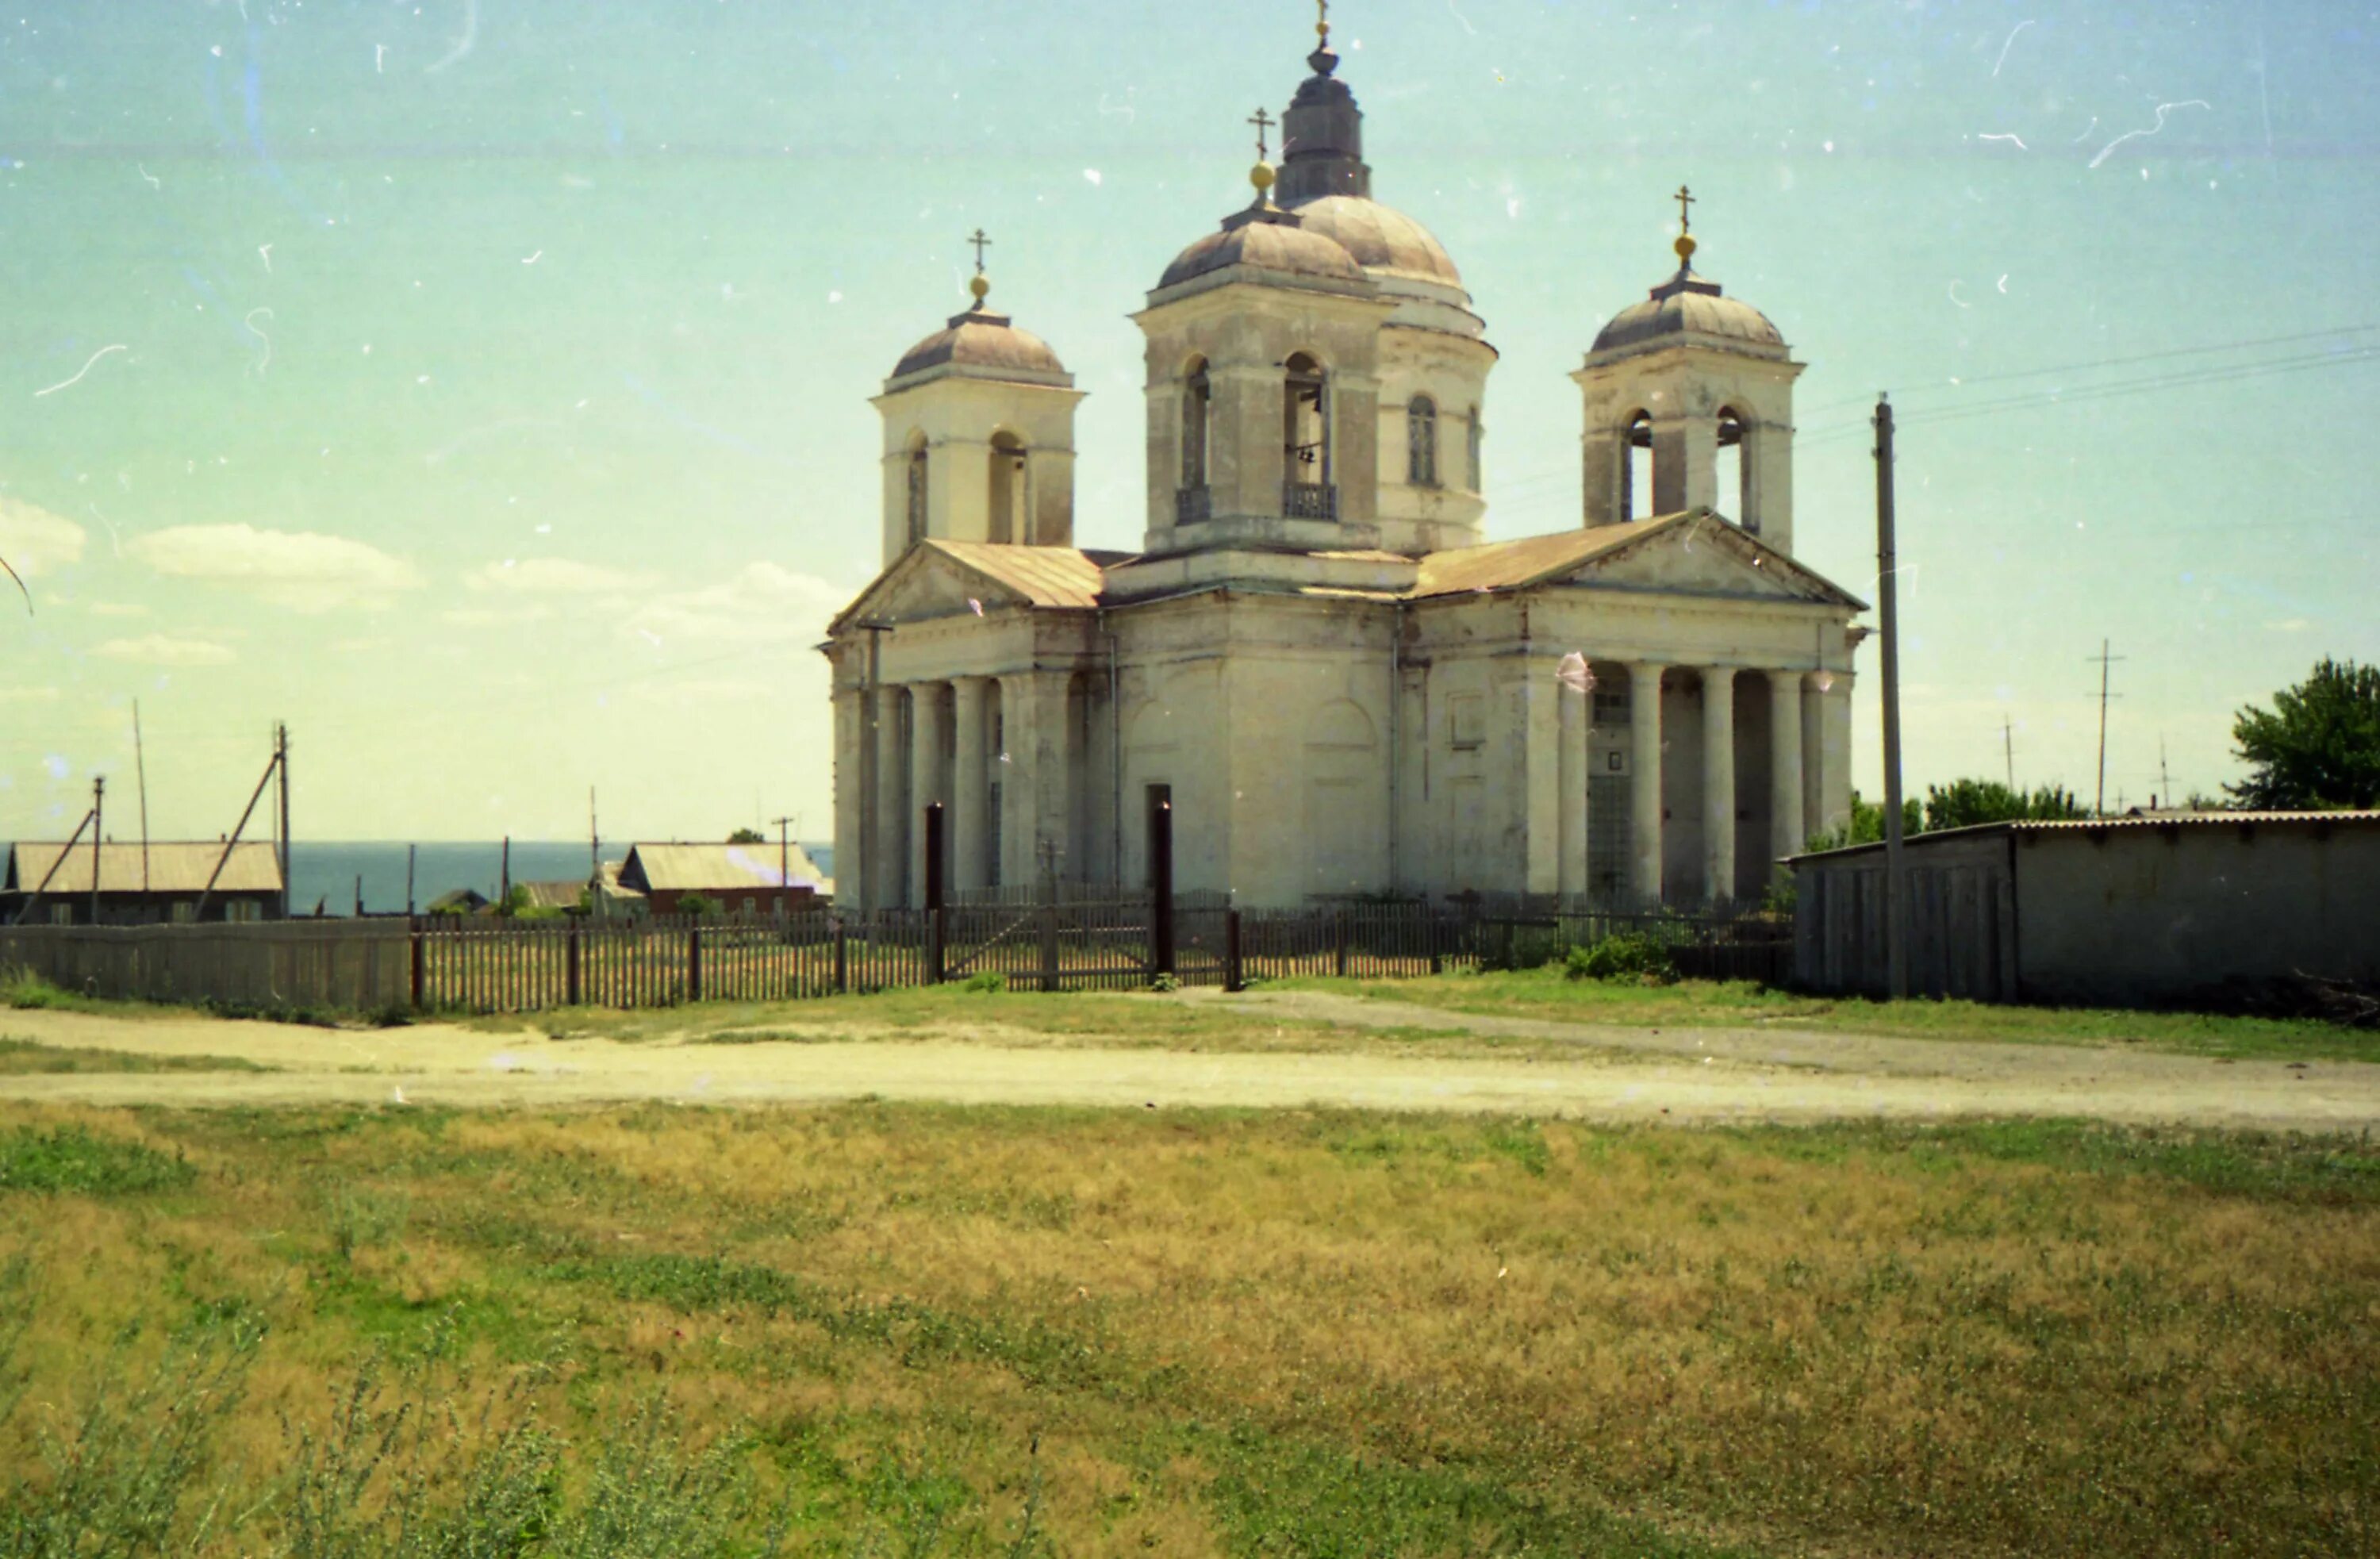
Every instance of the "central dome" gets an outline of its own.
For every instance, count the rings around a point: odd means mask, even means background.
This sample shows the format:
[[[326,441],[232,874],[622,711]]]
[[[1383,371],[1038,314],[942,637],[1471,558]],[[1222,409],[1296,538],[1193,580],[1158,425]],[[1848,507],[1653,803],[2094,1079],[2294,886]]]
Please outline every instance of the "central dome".
[[[1270,219],[1237,221],[1226,229],[1203,236],[1183,250],[1164,271],[1157,288],[1160,291],[1205,275],[1242,266],[1288,276],[1343,283],[1361,283],[1366,278],[1354,255],[1334,238],[1274,212]]]
[[[1333,239],[1368,272],[1460,288],[1463,285],[1455,264],[1439,240],[1418,222],[1400,211],[1365,196],[1335,194],[1310,200],[1293,208],[1305,230]]]

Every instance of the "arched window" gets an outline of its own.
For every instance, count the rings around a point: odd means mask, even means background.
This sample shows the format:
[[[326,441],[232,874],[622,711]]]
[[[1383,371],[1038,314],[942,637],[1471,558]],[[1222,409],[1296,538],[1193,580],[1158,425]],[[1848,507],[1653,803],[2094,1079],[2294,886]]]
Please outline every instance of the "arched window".
[[[1484,431],[1480,408],[1475,404],[1470,409],[1466,423],[1466,479],[1468,490],[1476,495],[1484,492]]]
[[[990,441],[989,479],[989,541],[997,543],[1029,542],[1026,493],[1026,451],[1022,441],[1008,432],[996,432]]]
[[[907,542],[913,544],[926,538],[928,523],[928,457],[925,445],[921,437],[912,441],[906,467],[905,523]]]
[[[1719,513],[1733,520],[1750,533],[1758,533],[1758,520],[1753,510],[1751,445],[1743,419],[1730,407],[1719,411],[1718,426],[1718,466],[1716,475],[1715,505]]]
[[[1200,489],[1208,484],[1208,456],[1211,407],[1211,384],[1206,360],[1202,358],[1193,358],[1185,381],[1182,405],[1181,446],[1181,486],[1184,489]]]
[[[1426,396],[1416,395],[1409,401],[1407,408],[1408,483],[1415,486],[1434,487],[1438,485],[1437,453],[1437,411],[1434,402]]]
[[[1624,521],[1650,517],[1653,511],[1653,427],[1649,413],[1641,410],[1633,414],[1626,429],[1623,444],[1624,459],[1621,473],[1621,488],[1616,512]]]
[[[1288,518],[1336,518],[1336,504],[1332,483],[1329,393],[1325,371],[1311,356],[1299,352],[1285,363],[1283,413],[1284,513]]]

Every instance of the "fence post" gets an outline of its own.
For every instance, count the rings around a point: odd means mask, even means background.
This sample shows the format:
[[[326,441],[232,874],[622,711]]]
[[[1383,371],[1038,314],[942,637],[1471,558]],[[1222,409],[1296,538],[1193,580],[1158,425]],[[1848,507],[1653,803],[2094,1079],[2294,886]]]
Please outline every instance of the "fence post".
[[[1045,872],[1042,883],[1040,906],[1038,911],[1039,929],[1040,988],[1044,993],[1059,991],[1060,986],[1059,928],[1054,876]]]
[[[833,918],[832,924],[832,992],[838,995],[847,993],[847,946],[845,923],[839,914]]]
[[[574,923],[567,931],[566,981],[566,1005],[580,1005],[582,999],[582,954],[581,929]]]
[[[410,968],[410,997],[412,1009],[419,1012],[425,1007],[425,932],[419,920],[408,918],[408,932]]]
[[[1223,983],[1226,992],[1240,992],[1245,989],[1242,959],[1242,925],[1240,910],[1235,907],[1226,908],[1224,916]]]
[[[926,950],[927,983],[941,984],[946,978],[946,909],[937,903],[926,911]]]
[[[1147,823],[1150,896],[1150,959],[1152,975],[1172,975],[1175,971],[1172,827],[1170,791],[1162,793],[1152,791]]]
[[[687,935],[688,973],[687,989],[687,1000],[698,1004],[703,999],[701,949],[702,943],[701,929],[698,923],[689,925]]]
[[[1345,978],[1349,971],[1349,910],[1342,905],[1334,913],[1334,969],[1337,977]]]

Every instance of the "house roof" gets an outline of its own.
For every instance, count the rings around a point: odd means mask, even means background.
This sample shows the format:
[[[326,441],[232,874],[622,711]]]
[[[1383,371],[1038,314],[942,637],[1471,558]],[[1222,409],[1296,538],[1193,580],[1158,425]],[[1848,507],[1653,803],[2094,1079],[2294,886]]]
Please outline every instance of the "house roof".
[[[152,842],[146,847],[146,891],[153,894],[197,895],[206,888],[210,876],[216,876],[215,894],[278,894],[283,886],[273,845],[247,841],[233,846],[226,860],[223,842]],[[54,842],[18,842],[12,846],[5,883],[9,891],[30,892],[48,879],[45,895],[89,894],[92,889],[91,846],[78,843],[62,864],[57,858],[67,846]],[[138,843],[108,842],[100,847],[100,892],[111,894],[138,894],[144,891],[143,847]],[[220,876],[214,872],[218,860],[224,861]]]
[[[2136,811],[2119,816],[2069,820],[2011,820],[1927,832],[1908,836],[1906,846],[1920,847],[1955,840],[1970,840],[2003,834],[2020,836],[2090,835],[2107,831],[2162,830],[2171,828],[2304,827],[2362,826],[2380,824],[2380,810],[2310,811],[2187,810]],[[1783,858],[1790,862],[1826,860],[1882,852],[1886,846],[1879,840]]]
[[[780,879],[780,848],[776,844],[744,845],[658,843],[633,845],[620,875],[624,885],[648,892],[742,893],[784,885],[819,887],[824,876],[797,844],[789,846],[785,878]]]
[[[589,883],[584,880],[516,882],[513,886],[523,893],[528,907],[546,909],[576,909],[589,891]]]

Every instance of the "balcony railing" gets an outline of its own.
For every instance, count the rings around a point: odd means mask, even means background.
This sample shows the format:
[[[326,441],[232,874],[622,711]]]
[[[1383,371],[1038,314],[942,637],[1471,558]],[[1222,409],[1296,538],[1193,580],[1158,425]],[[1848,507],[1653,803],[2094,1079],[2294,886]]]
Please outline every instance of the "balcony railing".
[[[1211,518],[1212,510],[1211,488],[1202,485],[1178,488],[1176,493],[1176,525],[1203,521]]]
[[[1282,501],[1284,517],[1293,518],[1336,519],[1337,495],[1334,484],[1288,481],[1283,483]]]

